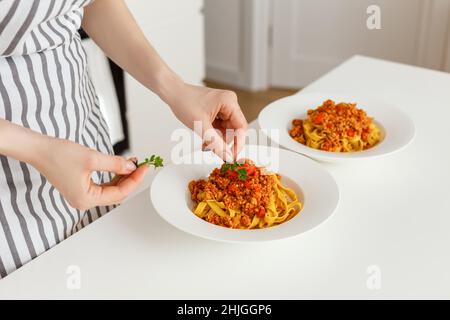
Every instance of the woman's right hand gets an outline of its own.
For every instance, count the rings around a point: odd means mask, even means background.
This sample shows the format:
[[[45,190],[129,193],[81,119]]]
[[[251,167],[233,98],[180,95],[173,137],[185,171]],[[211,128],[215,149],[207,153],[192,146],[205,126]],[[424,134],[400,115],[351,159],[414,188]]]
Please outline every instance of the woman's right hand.
[[[82,210],[86,210],[98,206],[112,205],[121,203],[142,182],[146,172],[148,171],[148,166],[144,166],[137,168],[133,162],[122,157],[103,154],[97,151],[67,140],[45,137],[42,144],[43,150],[28,162],[44,175],[47,179],[63,196],[72,207]],[[106,184],[100,185],[94,183],[91,177],[94,171],[102,171],[111,172],[125,177]]]

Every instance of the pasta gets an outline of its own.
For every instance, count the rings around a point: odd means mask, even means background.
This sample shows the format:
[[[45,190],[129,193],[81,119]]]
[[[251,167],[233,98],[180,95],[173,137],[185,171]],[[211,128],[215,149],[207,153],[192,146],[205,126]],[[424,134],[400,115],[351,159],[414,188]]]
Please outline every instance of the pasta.
[[[356,108],[356,104],[342,102],[337,104],[331,100],[327,100],[320,106],[314,110],[308,110],[307,119],[294,119],[292,122],[292,127],[289,133],[292,138],[301,143],[312,148],[326,151],[339,152],[352,152],[366,150],[376,145],[381,139],[381,130],[377,127],[372,118],[368,117],[364,110]]]
[[[282,185],[281,178],[278,174],[268,172],[263,168],[255,166],[253,162],[246,160],[241,163],[223,164],[221,168],[215,168],[207,179],[194,180],[189,183],[189,189],[194,205],[193,211],[195,215],[208,222],[225,227],[239,229],[250,229],[265,228],[280,224],[289,220],[301,210],[302,204],[293,190]]]

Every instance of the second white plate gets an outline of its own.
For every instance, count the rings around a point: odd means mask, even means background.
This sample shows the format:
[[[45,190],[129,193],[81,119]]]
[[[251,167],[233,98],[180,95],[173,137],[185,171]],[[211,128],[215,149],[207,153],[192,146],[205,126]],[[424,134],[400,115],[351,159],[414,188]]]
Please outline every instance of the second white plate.
[[[274,141],[281,146],[288,149],[308,156],[314,159],[329,162],[343,162],[353,160],[383,156],[399,151],[408,145],[413,139],[415,135],[415,128],[413,123],[409,116],[398,108],[388,103],[368,97],[339,94],[307,93],[305,94],[300,93],[289,97],[278,100],[270,104],[262,110],[258,117],[258,123],[261,129],[279,129],[279,141]],[[306,119],[308,109],[314,109],[321,105],[326,99],[331,99],[337,102],[348,102],[357,103],[357,107],[366,111],[369,117],[373,117],[374,120],[381,129],[383,133],[383,140],[378,144],[370,149],[358,152],[343,153],[335,152],[330,152],[314,149],[304,145],[294,140],[289,134],[291,123],[293,119]]]

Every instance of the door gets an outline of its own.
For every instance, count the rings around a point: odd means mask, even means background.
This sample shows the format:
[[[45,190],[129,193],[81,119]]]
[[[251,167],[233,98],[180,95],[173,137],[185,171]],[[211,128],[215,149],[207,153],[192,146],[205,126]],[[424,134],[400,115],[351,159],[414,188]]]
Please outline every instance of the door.
[[[424,55],[420,46],[426,47],[426,42],[423,38],[427,36],[423,28],[423,24],[433,20],[429,16],[424,19],[425,6],[429,6],[434,1],[410,0],[340,0],[336,1],[324,0],[274,0],[272,4],[273,17],[272,26],[272,42],[271,51],[272,57],[269,67],[271,72],[270,81],[272,86],[291,87],[300,88],[305,86],[353,55],[360,54],[410,64],[419,64],[420,60]],[[378,5],[381,29],[373,29],[373,24],[367,25],[367,21],[376,17],[376,13],[370,5]],[[442,52],[426,52],[427,59],[441,59]],[[445,44],[445,31],[441,34],[435,32],[433,37],[439,36],[438,42]],[[440,6],[444,2],[439,0]],[[441,24],[447,26],[446,21]]]

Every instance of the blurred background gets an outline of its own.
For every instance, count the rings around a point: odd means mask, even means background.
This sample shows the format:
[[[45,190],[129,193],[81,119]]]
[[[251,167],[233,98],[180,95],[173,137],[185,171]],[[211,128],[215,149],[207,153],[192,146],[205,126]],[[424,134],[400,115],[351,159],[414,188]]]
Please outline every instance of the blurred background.
[[[190,83],[234,90],[238,95],[240,103],[249,122],[255,119],[262,108],[273,100],[295,93],[354,55],[364,55],[446,72],[450,72],[450,0],[238,0],[126,0],[147,37],[173,69]],[[173,115],[159,98],[109,62],[89,39],[84,39],[92,74],[117,152],[145,157],[150,150],[157,152],[160,144],[168,142],[158,138],[158,127],[148,126],[148,119],[157,116],[159,123],[178,128],[170,119]]]

